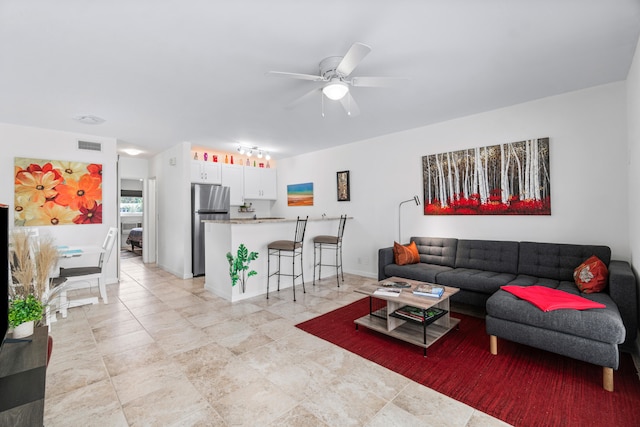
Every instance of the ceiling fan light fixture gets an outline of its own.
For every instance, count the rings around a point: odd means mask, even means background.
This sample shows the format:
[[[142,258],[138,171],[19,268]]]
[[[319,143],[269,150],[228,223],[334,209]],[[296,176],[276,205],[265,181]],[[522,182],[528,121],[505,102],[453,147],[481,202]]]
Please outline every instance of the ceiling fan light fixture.
[[[123,149],[122,151],[131,156],[136,156],[142,153],[143,153],[143,151],[138,149],[132,148],[125,148],[127,149]]]
[[[263,153],[260,149],[260,152],[259,150],[257,156],[259,159],[263,158]]]
[[[266,160],[270,160],[271,158],[270,154],[267,152],[265,156]]]
[[[349,89],[346,83],[343,82],[336,78],[334,78],[328,83],[323,87],[322,91],[324,95],[328,98],[332,100],[340,100],[348,93]]]
[[[240,155],[244,154],[245,152],[244,148],[241,145],[239,148],[238,146],[238,151]]]

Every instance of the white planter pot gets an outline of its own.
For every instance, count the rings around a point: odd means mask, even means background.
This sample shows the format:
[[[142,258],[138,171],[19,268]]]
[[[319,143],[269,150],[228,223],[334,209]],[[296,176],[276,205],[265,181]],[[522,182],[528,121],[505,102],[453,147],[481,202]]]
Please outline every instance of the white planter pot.
[[[25,338],[30,336],[33,335],[34,329],[34,321],[29,321],[24,323],[23,323],[15,327],[14,326],[13,334],[13,338]]]

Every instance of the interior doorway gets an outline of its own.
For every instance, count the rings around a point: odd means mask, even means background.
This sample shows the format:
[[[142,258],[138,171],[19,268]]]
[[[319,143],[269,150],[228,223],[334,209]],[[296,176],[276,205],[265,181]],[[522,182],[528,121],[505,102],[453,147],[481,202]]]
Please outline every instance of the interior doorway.
[[[121,179],[119,206],[120,214],[121,250],[129,250],[132,255],[142,256],[143,250],[143,220],[144,210],[143,179]]]

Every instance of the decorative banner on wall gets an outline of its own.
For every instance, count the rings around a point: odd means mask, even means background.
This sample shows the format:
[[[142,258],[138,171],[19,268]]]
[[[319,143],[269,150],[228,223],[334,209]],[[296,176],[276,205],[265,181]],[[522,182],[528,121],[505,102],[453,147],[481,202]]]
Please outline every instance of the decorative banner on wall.
[[[44,160],[25,158],[15,158],[14,180],[15,184],[14,202],[15,206],[14,222],[16,226],[34,226],[84,224],[102,224],[102,165],[98,164],[67,161]]]
[[[422,157],[425,215],[551,215],[550,198],[549,144],[549,137],[524,141],[469,149],[426,156]]]
[[[313,206],[313,183],[303,183],[301,184],[297,184],[287,185],[287,196],[288,206]]]

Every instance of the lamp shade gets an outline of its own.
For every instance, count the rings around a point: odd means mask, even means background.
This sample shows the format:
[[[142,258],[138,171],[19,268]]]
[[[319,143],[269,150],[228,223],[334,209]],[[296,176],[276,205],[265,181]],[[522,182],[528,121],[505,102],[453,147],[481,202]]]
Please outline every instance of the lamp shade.
[[[349,90],[347,84],[343,82],[338,79],[333,79],[324,86],[322,90],[324,94],[328,98],[332,100],[340,100],[346,95]]]

